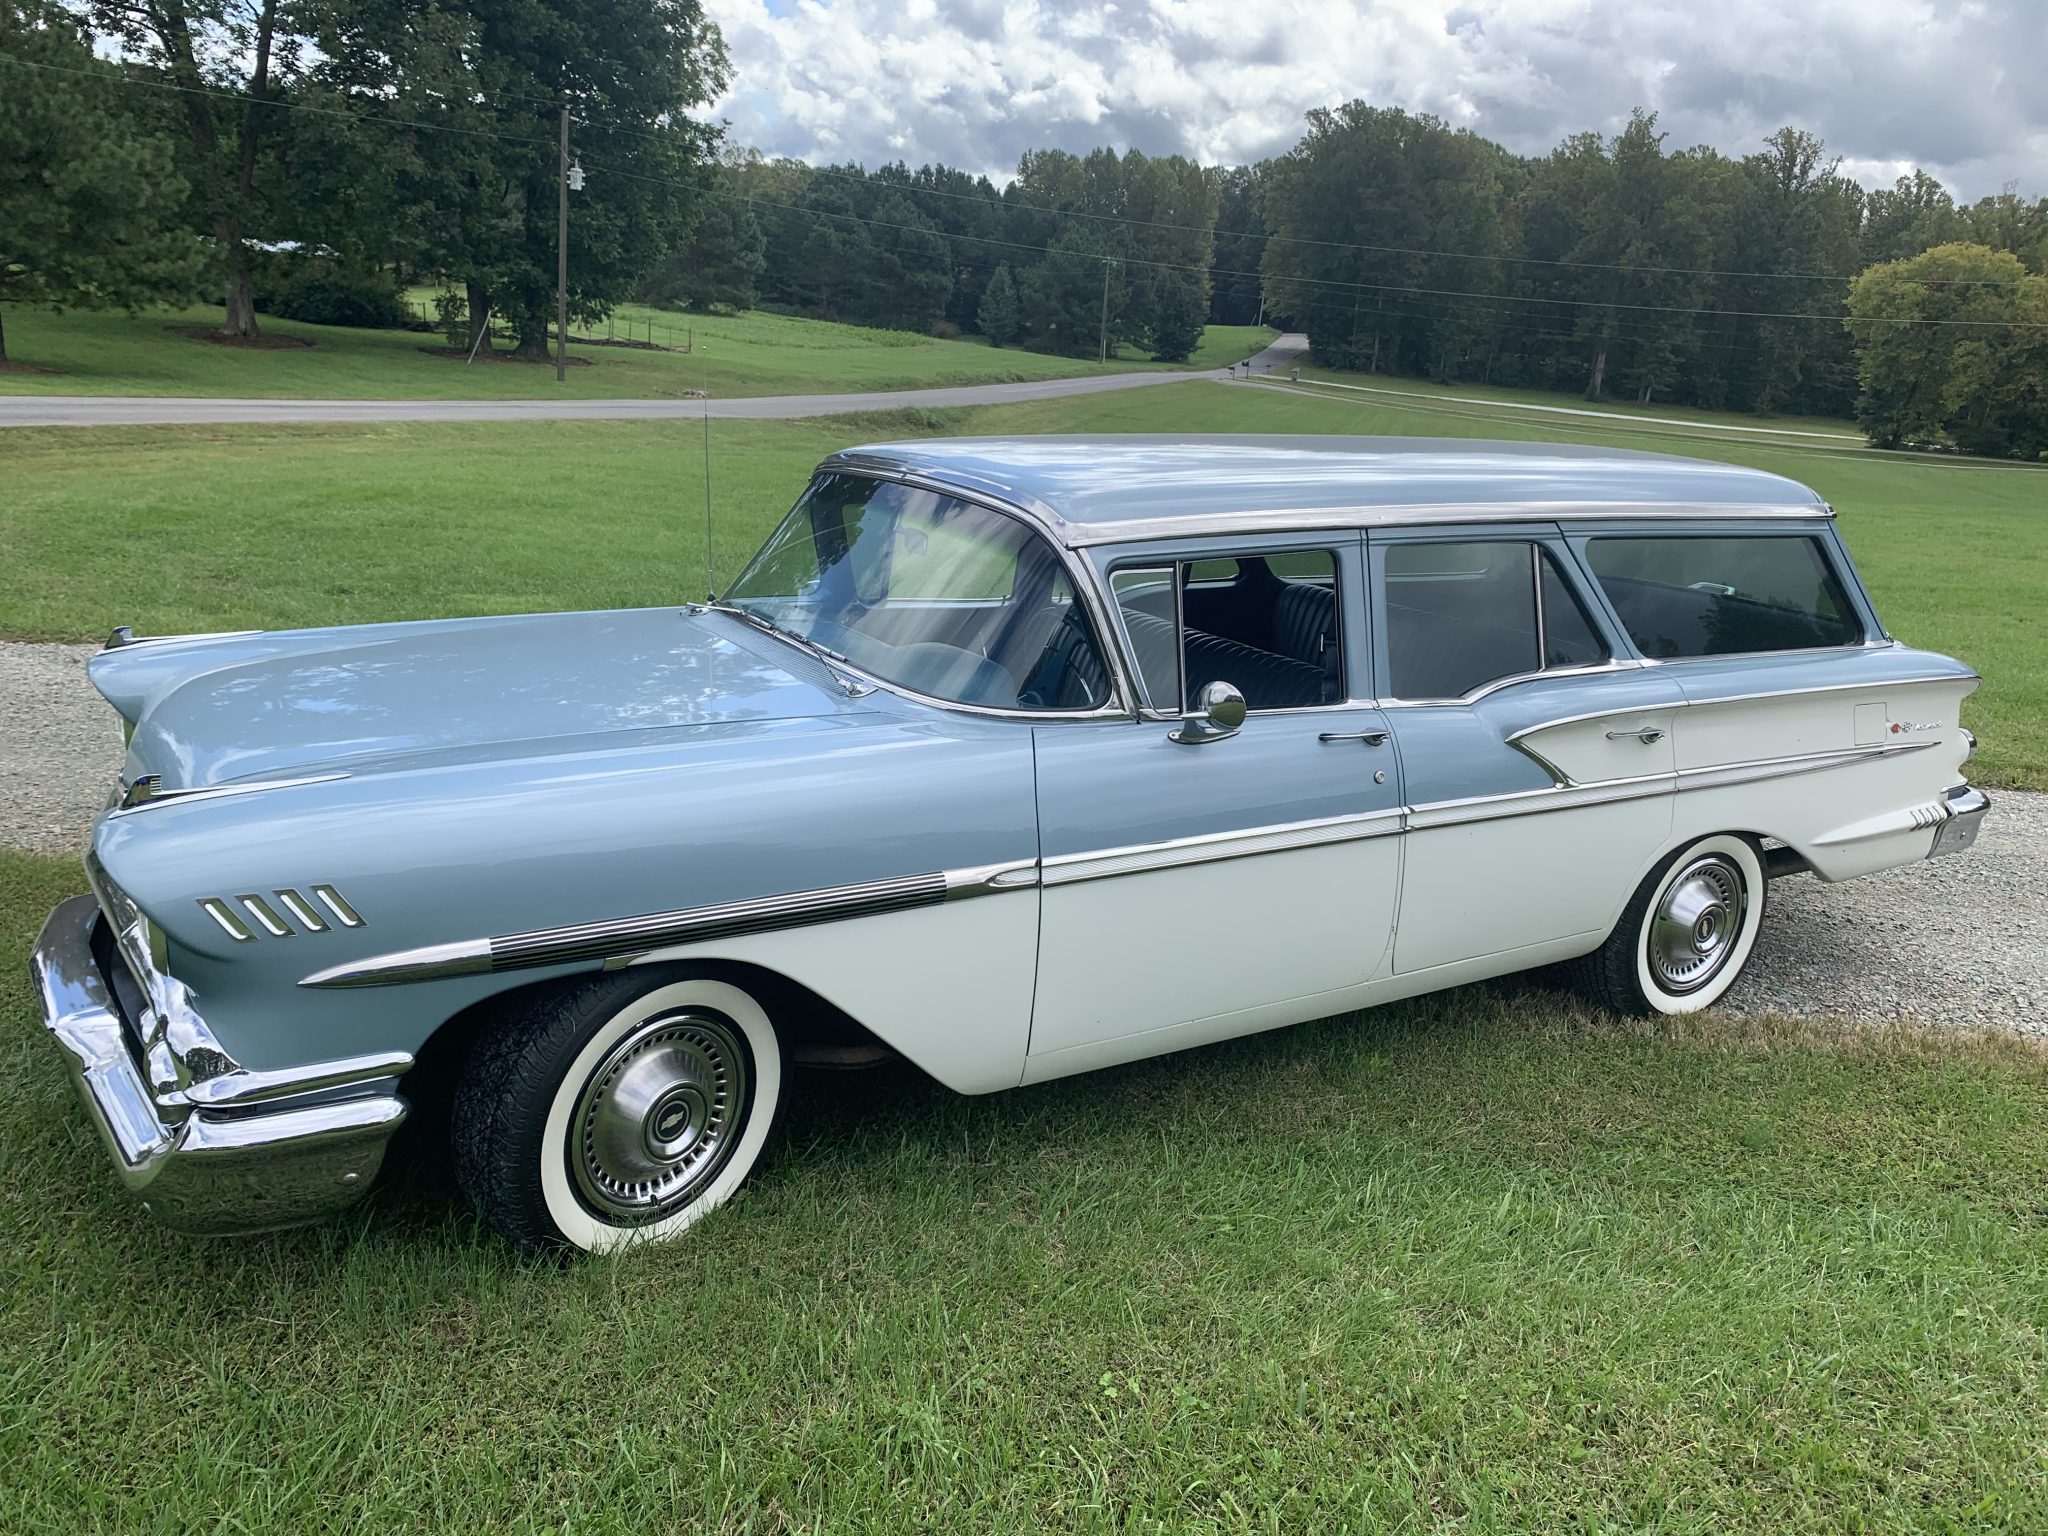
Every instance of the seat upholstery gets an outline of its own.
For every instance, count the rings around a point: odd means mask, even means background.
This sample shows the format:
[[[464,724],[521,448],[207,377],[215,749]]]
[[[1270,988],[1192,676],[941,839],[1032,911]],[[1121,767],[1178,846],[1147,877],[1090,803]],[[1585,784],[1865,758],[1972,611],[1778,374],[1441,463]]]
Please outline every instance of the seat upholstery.
[[[1336,645],[1336,595],[1331,588],[1294,581],[1281,582],[1273,606],[1273,650],[1322,670]]]
[[[1240,689],[1250,710],[1309,707],[1324,703],[1325,675],[1322,668],[1230,639],[1192,630],[1185,635],[1190,699],[1209,681],[1225,681]]]

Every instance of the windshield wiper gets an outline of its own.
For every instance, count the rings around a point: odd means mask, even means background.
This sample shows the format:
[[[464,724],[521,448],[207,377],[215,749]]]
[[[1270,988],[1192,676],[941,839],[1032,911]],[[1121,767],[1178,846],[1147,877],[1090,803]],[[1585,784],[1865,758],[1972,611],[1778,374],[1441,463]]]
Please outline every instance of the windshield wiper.
[[[712,601],[702,605],[706,610],[727,614],[763,632],[793,645],[824,662],[837,684],[851,697],[859,698],[874,690],[874,685],[856,677],[846,676],[837,669],[841,666],[853,667],[851,659],[805,635],[730,602]]]

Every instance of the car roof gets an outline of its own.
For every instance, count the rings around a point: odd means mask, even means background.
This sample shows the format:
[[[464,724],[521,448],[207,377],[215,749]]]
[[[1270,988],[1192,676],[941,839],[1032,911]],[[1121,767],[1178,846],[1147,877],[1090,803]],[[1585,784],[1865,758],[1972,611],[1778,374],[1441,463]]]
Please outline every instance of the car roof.
[[[1393,437],[1280,435],[1260,436],[1095,435],[932,439],[864,445],[835,454],[821,468],[893,475],[994,500],[1034,516],[1067,544],[1079,545],[1217,532],[1598,517],[1827,517],[1832,512],[1814,491],[1790,479],[1738,465],[1621,449],[1523,442]]]

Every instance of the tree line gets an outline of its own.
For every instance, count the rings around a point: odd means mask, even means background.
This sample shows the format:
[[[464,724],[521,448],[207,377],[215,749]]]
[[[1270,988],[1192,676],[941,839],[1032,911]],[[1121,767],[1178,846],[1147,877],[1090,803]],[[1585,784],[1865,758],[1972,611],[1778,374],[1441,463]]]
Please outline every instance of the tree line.
[[[205,293],[222,303],[224,333],[253,338],[262,311],[367,324],[395,316],[400,282],[440,283],[453,344],[485,345],[494,319],[525,356],[544,356],[553,314],[559,118],[566,107],[584,187],[573,195],[569,311],[586,324],[627,299],[699,310],[756,307],[1085,356],[1125,346],[1184,360],[1208,324],[1271,320],[1307,331],[1315,361],[1338,368],[1746,412],[1857,415],[1874,441],[2037,456],[2048,446],[2048,201],[2006,192],[1963,206],[1924,171],[1866,191],[1810,133],[1786,127],[1745,156],[1670,145],[1648,113],[1609,136],[1584,132],[1533,158],[1428,116],[1356,102],[1313,112],[1293,149],[1258,166],[1214,167],[1132,151],[1029,151],[1007,185],[945,165],[811,165],[731,147],[699,114],[731,78],[721,40],[695,0],[0,0],[0,300],[130,306]],[[97,56],[94,39],[118,43],[119,63]]]

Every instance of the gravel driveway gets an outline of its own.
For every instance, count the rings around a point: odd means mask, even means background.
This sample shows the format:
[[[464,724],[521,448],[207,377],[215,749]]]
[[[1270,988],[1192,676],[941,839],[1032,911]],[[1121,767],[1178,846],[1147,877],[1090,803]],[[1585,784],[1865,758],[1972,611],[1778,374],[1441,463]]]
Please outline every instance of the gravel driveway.
[[[1770,914],[1749,972],[1723,1006],[1742,1012],[1784,1011],[1878,1022],[1897,1020],[1994,1027],[2048,1036],[2048,794],[1996,790],[1981,841],[1969,853],[1831,886],[1804,875],[1773,883]],[[97,646],[0,643],[0,847],[74,855],[118,768],[121,746],[117,719],[84,681],[82,667]]]

